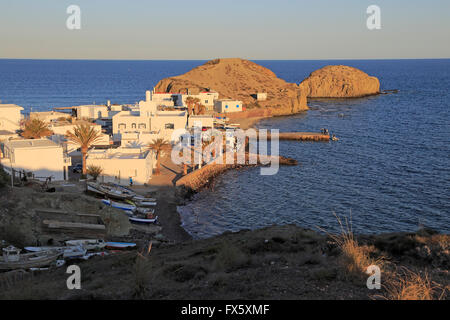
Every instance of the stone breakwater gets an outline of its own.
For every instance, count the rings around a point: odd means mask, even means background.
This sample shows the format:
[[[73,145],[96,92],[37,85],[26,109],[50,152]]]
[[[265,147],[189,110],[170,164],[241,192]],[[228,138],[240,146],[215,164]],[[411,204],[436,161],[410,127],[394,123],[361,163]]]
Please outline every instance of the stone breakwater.
[[[199,191],[203,188],[209,185],[213,180],[216,177],[230,169],[237,169],[252,166],[263,165],[258,157],[258,164],[249,164],[247,160],[245,164],[220,164],[214,163],[205,165],[205,166],[190,173],[177,180],[176,185],[177,188],[182,191],[184,197],[190,195]],[[288,165],[292,166],[298,164],[297,160],[288,157],[278,156],[279,165]],[[248,153],[245,158],[248,159]]]

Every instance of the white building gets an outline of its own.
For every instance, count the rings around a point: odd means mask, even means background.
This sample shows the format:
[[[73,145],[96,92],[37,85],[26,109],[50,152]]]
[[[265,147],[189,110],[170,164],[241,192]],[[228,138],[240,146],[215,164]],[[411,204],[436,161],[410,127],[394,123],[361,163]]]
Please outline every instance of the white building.
[[[256,95],[256,99],[259,101],[263,101],[267,100],[267,93],[263,92],[258,92]]]
[[[20,122],[22,118],[21,111],[24,110],[22,107],[12,104],[0,104],[0,131],[6,131],[11,133],[15,133],[16,131],[20,129]]]
[[[63,151],[63,147],[47,139],[23,139],[21,140],[14,140],[6,141],[2,144],[4,159],[2,159],[2,163],[6,171],[10,172],[11,170],[20,171],[31,172],[33,177],[40,180],[44,180],[49,176],[55,181],[68,180],[68,168],[71,164],[71,158],[66,155]]]
[[[72,108],[75,112],[77,120],[78,119],[83,119],[94,120],[104,118],[108,118],[109,114],[109,110],[107,106],[105,105],[82,105],[78,106],[73,106]]]
[[[238,112],[243,111],[242,105],[242,101],[235,100],[229,99],[225,99],[221,100],[216,100],[214,106],[214,110],[219,113],[223,113]]]
[[[113,116],[113,139],[116,141],[121,141],[124,134],[135,133],[139,133],[138,137],[144,137],[157,134],[157,138],[162,138],[168,141],[172,141],[177,139],[172,139],[172,134],[178,129],[185,129],[187,122],[187,111],[158,111],[149,115],[133,111],[124,111]],[[139,145],[144,143],[141,141],[135,141]]]
[[[93,127],[96,132],[101,136],[92,146],[106,146],[111,144],[110,137],[109,135],[102,133],[102,127],[98,124],[94,124],[86,122],[85,123],[81,122],[76,123],[60,122],[53,122],[48,127],[54,134],[49,138],[54,142],[66,146],[66,151],[72,155],[74,151],[81,147],[72,143],[68,143],[66,138],[67,132],[74,132],[74,128],[78,125],[83,123],[84,124],[88,124]]]
[[[49,123],[57,120],[63,118],[67,119],[71,117],[71,114],[61,112],[51,111],[46,111],[42,112],[31,112],[30,115],[30,119],[32,120],[37,119],[42,121],[46,123]]]
[[[87,167],[93,165],[101,167],[103,170],[102,176],[98,177],[98,181],[105,182],[111,182],[124,185],[128,185],[131,177],[133,184],[142,185],[148,182],[152,176],[155,160],[154,152],[151,150],[147,150],[139,148],[125,148],[121,147],[116,149],[107,149],[99,150],[93,149],[88,152],[86,163]]]
[[[214,117],[210,115],[190,115],[188,119],[188,128],[200,127],[213,128],[214,128]]]
[[[176,98],[176,105],[179,106],[187,106],[186,101],[187,98],[190,97],[199,99],[201,104],[205,106],[207,110],[213,110],[215,101],[219,99],[219,93],[215,92],[201,92],[198,94],[177,94],[175,100]]]

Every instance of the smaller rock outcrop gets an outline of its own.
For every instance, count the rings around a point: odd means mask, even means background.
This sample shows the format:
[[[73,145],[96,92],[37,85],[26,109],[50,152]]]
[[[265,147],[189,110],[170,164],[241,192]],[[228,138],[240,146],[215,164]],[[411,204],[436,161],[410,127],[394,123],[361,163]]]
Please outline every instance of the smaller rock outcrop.
[[[330,65],[312,72],[309,77],[302,81],[299,86],[307,94],[308,98],[353,98],[366,96],[380,93],[380,81],[375,77],[370,76],[364,72],[356,68],[342,65]]]

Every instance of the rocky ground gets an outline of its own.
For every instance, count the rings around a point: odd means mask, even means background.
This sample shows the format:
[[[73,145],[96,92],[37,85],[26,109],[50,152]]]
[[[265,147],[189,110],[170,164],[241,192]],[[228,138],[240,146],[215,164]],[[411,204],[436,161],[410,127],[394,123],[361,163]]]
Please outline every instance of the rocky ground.
[[[142,255],[132,251],[103,257],[96,257],[86,262],[78,263],[82,271],[82,290],[68,290],[66,286],[67,275],[64,267],[53,271],[34,275],[11,289],[1,291],[0,298],[13,299],[17,298],[26,299],[383,299],[390,296],[384,287],[380,290],[369,290],[366,286],[367,275],[349,272],[341,251],[330,238],[322,234],[291,225],[270,227],[259,230],[225,234],[211,239],[191,241],[175,244],[162,244],[152,248],[148,256],[146,247],[141,248]],[[424,273],[426,268],[432,280],[436,282],[435,298],[445,299],[441,289],[449,284],[449,238],[424,232],[416,234],[395,234],[361,238],[361,243],[373,245],[372,254],[377,257],[382,255],[393,264],[388,268],[383,267],[381,282],[387,281],[387,273],[402,266]]]

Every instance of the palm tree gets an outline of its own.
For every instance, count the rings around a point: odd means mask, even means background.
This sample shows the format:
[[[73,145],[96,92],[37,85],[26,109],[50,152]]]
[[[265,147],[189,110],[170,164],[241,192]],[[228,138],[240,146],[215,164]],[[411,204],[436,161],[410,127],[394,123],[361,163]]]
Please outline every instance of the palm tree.
[[[96,128],[88,124],[81,124],[74,127],[73,132],[66,131],[66,138],[71,142],[75,144],[80,145],[82,156],[82,172],[83,176],[86,176],[86,157],[88,149],[95,143],[101,139],[101,133],[95,129]]]
[[[194,115],[198,115],[199,113],[199,108],[201,104],[200,101],[201,103],[200,99],[196,98],[193,100],[194,108],[193,113]]]
[[[22,133],[21,134],[24,138],[31,139],[38,139],[40,138],[49,136],[53,134],[53,132],[52,131],[48,129],[48,124],[41,120],[37,119],[33,119],[31,120],[27,120],[24,125],[24,129]]]
[[[155,151],[156,155],[156,166],[155,175],[161,174],[160,173],[160,160],[161,152],[170,148],[170,143],[163,139],[163,138],[159,138],[154,140],[148,146],[148,148]]]
[[[189,116],[192,112],[192,107],[194,104],[194,98],[190,96],[186,98],[186,104],[188,108],[188,114]]]

